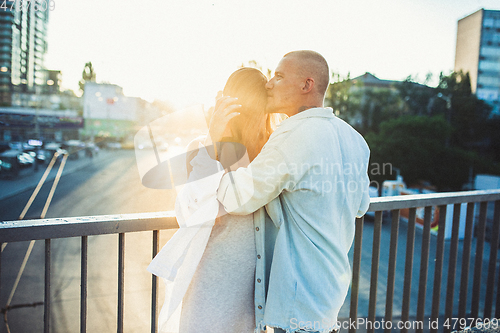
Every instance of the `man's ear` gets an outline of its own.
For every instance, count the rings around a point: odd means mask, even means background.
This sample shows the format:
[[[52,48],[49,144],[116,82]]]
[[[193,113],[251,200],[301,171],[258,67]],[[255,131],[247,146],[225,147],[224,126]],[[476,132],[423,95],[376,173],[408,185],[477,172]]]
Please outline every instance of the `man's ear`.
[[[302,92],[303,94],[307,94],[307,93],[311,92],[314,87],[315,83],[313,78],[307,78],[305,82],[303,84],[302,88]]]

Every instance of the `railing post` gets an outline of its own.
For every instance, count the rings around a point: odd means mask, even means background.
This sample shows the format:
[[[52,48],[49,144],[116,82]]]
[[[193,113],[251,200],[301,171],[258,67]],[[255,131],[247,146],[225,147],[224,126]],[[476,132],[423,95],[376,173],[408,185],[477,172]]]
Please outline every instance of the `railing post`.
[[[462,257],[461,274],[460,288],[459,299],[459,305],[458,318],[466,318],[467,316],[466,312],[469,275],[471,244],[472,240],[474,212],[475,208],[475,203],[467,203],[466,224],[463,245]]]
[[[458,249],[459,228],[460,224],[461,204],[455,204],[454,207],[453,217],[452,234],[451,242],[449,252],[448,274],[447,285],[446,299],[445,312],[445,318],[451,321],[453,317],[453,308],[454,294],[455,284],[456,268]],[[445,333],[451,330],[445,327]],[[465,328],[464,326],[459,329]]]
[[[354,247],[353,260],[353,271],[351,292],[350,311],[350,321],[357,321],[358,293],[359,295],[359,282],[361,262],[362,247],[363,229],[364,221],[364,217],[356,218],[355,231]],[[356,333],[356,327],[349,326],[349,333]]]
[[[408,227],[407,234],[406,251],[405,264],[404,283],[404,287],[403,292],[401,321],[405,323],[409,321],[410,302],[411,296],[412,273],[413,261],[414,249],[415,235],[416,213],[416,208],[409,208]],[[405,333],[409,330],[405,327],[401,328],[401,333]]]
[[[369,302],[368,317],[368,321],[375,322],[376,316],[376,301],[377,297],[378,277],[380,250],[382,219],[383,211],[376,211],[375,214],[374,227],[373,236],[372,259],[371,267],[370,290]],[[373,333],[374,331],[374,327],[370,327],[366,332]]]
[[[494,215],[492,232],[490,240],[490,253],[488,273],[487,282],[487,286],[486,290],[494,291],[494,286],[496,271],[496,267],[498,247],[499,236],[500,222],[500,201],[496,201],[494,208]],[[485,305],[484,309],[483,318],[491,318],[493,301],[493,293],[488,293],[487,291],[485,298]],[[495,310],[500,312],[500,309]],[[499,292],[497,289],[497,293]]]
[[[476,255],[474,263],[474,267],[473,288],[471,306],[471,318],[478,318],[479,312],[480,291],[481,283],[481,274],[483,257],[485,228],[486,223],[487,211],[487,206],[488,202],[480,202],[480,212],[479,219],[478,228],[476,248]]]
[[[158,333],[158,298],[159,282],[157,277],[152,273],[152,297],[151,320],[151,333]],[[152,252],[152,259],[156,256],[159,251],[159,233],[158,229],[153,231]]]
[[[397,253],[398,239],[400,216],[400,210],[391,210],[392,216],[391,229],[390,244],[390,248],[388,268],[387,289],[386,294],[386,298],[385,321],[387,322],[392,321],[393,301],[394,295],[395,279],[396,265]],[[388,325],[385,330],[387,333],[391,332],[391,327],[393,326]]]
[[[118,302],[117,325],[117,333],[123,333],[124,329],[124,269],[124,250],[125,234],[120,232],[119,237],[118,264]]]
[[[431,317],[431,320],[435,320],[439,318],[440,297],[441,291],[442,270],[444,254],[444,240],[446,225],[447,205],[438,206],[439,212],[438,237],[437,238],[435,263],[434,272],[433,297]],[[437,332],[437,328],[431,330],[431,332]]]
[[[51,305],[51,297],[50,293],[51,277],[51,239],[45,239],[45,281],[44,285],[45,285],[44,291],[45,295],[44,300],[44,333],[50,333],[50,327]]]
[[[86,333],[87,306],[87,268],[88,246],[88,236],[82,236],[81,243],[81,290],[80,309],[81,313],[80,314],[80,333]]]
[[[500,318],[500,275],[497,281],[497,292],[496,299],[495,316],[496,318]],[[500,224],[500,200],[499,200],[495,202],[495,212],[494,223],[496,224]]]
[[[425,304],[427,284],[428,264],[429,257],[430,237],[430,230],[432,210],[432,206],[425,207],[424,220],[423,232],[422,239],[422,245],[420,263],[419,290],[418,290],[417,321],[423,323],[425,315]],[[418,328],[416,333],[422,333],[424,329]]]
[[[1,298],[2,282],[1,275],[2,277],[1,271],[2,273],[2,255],[3,243],[0,242],[0,300]]]

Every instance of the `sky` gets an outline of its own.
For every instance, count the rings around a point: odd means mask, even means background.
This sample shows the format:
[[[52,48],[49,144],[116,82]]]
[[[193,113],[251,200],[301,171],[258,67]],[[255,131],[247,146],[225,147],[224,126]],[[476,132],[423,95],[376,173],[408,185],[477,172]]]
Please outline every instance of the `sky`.
[[[453,70],[455,51],[457,21],[481,8],[500,9],[499,0],[295,0],[106,0],[52,0],[55,6],[50,13],[48,29],[48,50],[45,60],[47,69],[62,70],[62,87],[77,92],[84,64],[91,60],[97,75],[97,82],[108,82],[123,87],[125,95],[144,98],[149,101],[156,99],[168,101],[177,108],[199,103],[213,105],[217,91],[222,89],[229,75],[241,65],[255,59],[263,68],[274,69],[283,55],[292,50],[311,49],[321,53],[328,61],[331,71],[345,76],[349,73],[353,77],[369,72],[382,79],[404,80],[409,74],[423,82],[427,73],[433,73],[433,79],[429,84],[435,86],[440,72],[448,73]]]

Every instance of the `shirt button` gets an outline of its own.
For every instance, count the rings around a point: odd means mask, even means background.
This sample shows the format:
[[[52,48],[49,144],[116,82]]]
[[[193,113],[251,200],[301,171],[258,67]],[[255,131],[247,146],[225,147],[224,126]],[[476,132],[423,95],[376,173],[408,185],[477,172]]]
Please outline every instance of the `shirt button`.
[[[259,231],[259,227],[256,227],[256,231]]]
[[[256,256],[258,257],[256,258],[261,259],[261,256],[259,255]]]
[[[262,309],[262,306],[260,305],[259,304],[258,309]]]
[[[257,279],[257,282],[260,283],[261,283],[261,279]]]

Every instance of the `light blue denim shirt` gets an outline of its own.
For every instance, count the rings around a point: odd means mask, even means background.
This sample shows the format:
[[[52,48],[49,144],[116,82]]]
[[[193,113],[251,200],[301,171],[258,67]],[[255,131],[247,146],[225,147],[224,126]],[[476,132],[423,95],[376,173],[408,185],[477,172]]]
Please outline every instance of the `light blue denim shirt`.
[[[347,294],[351,278],[351,271],[348,255],[354,236],[355,217],[363,215],[369,207],[368,178],[369,149],[363,137],[349,125],[335,116],[330,108],[314,108],[299,113],[285,120],[271,136],[261,152],[247,168],[240,168],[223,176],[216,196],[230,214],[245,215],[255,212],[254,216],[257,253],[257,261],[255,298],[257,331],[265,326],[285,329],[287,333],[299,330],[327,332],[336,326],[337,316]],[[272,258],[271,266],[265,264]],[[275,224],[269,223],[268,215]]]

